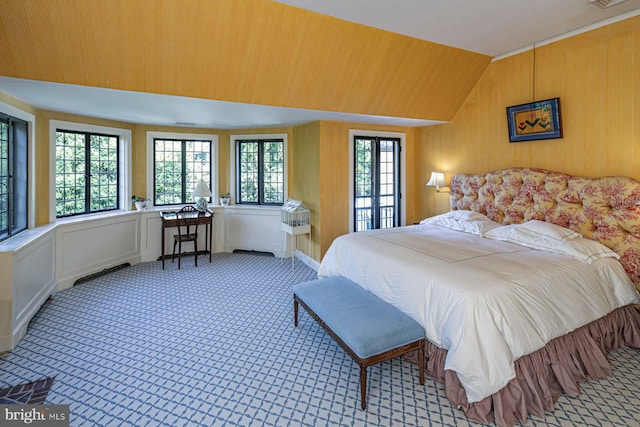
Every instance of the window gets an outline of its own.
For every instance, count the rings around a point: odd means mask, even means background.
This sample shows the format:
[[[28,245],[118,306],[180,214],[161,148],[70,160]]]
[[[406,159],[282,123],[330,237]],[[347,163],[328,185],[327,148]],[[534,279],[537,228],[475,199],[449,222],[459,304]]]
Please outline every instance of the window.
[[[240,204],[280,205],[284,202],[285,190],[285,142],[284,138],[270,139],[244,139],[236,138],[235,142],[236,162],[236,202]]]
[[[193,201],[192,193],[197,183],[202,179],[206,182],[208,187],[212,189],[212,140],[153,138],[154,159],[153,178],[153,199],[154,205],[172,205],[189,203]]]
[[[354,231],[360,231],[374,229],[394,227],[400,225],[400,138],[354,136],[354,143]]]
[[[3,240],[26,229],[28,216],[28,143],[27,122],[0,112],[0,240]]]
[[[88,132],[57,129],[56,133],[55,202],[56,217],[62,217],[114,210],[119,208],[120,187],[119,183],[120,143],[118,136]]]

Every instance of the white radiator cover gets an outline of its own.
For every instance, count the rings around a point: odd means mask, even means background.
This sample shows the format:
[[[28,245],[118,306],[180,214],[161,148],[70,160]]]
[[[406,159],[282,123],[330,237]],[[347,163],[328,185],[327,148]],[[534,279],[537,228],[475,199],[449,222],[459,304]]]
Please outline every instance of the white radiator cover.
[[[230,252],[237,250],[252,250],[272,253],[277,257],[286,257],[286,241],[283,237],[281,229],[281,212],[280,207],[246,206],[229,205],[223,208],[224,216],[224,252]]]
[[[58,257],[56,272],[59,290],[70,288],[77,279],[123,263],[135,264],[140,262],[140,229],[141,215],[134,211],[129,213],[93,218],[84,218],[80,221],[59,223],[56,228],[56,253]]]
[[[54,295],[56,291],[55,268],[55,230],[53,225],[31,229],[0,245],[0,312],[0,352],[12,350],[25,335],[29,322],[49,296]]]

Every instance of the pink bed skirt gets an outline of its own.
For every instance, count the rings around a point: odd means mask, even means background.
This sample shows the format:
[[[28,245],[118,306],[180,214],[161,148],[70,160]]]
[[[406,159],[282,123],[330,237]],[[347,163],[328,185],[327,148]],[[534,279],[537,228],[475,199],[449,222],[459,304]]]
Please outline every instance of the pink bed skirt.
[[[525,423],[529,415],[544,419],[544,411],[553,411],[555,402],[563,392],[572,397],[578,396],[580,389],[579,384],[589,379],[601,379],[611,375],[611,370],[606,353],[625,345],[640,348],[640,312],[631,305],[619,309],[602,318],[580,328],[567,335],[554,339],[543,348],[533,353],[522,357],[515,362],[516,377],[507,384],[503,389],[479,402],[471,403],[467,401],[466,393],[454,371],[444,371],[444,364],[447,352],[427,341],[426,356],[426,373],[437,381],[445,384],[446,395],[453,405],[463,410],[468,418],[486,424],[496,421],[499,426],[515,426],[518,422]],[[417,354],[406,355],[406,360],[417,364]]]

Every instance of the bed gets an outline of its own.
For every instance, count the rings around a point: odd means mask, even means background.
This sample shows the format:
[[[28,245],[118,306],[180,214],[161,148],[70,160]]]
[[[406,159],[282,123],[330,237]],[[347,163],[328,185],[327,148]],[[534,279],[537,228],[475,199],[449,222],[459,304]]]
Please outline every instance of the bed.
[[[543,418],[546,410],[551,410],[562,392],[577,397],[581,381],[604,378],[612,373],[605,354],[623,345],[640,347],[640,315],[636,306],[640,301],[640,212],[640,182],[624,177],[584,178],[533,168],[510,168],[482,174],[454,176],[451,181],[451,212],[426,219],[417,225],[349,234],[336,238],[323,258],[318,273],[319,277],[344,276],[411,316],[425,328],[427,339],[427,374],[444,383],[448,399],[472,420],[506,426],[524,423],[529,415]]]

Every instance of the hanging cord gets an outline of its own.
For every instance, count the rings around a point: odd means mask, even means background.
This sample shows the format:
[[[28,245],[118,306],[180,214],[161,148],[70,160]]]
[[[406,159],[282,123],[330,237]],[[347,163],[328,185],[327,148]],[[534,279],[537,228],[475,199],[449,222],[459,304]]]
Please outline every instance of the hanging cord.
[[[533,47],[533,60],[532,81],[532,102],[535,102],[536,98],[535,96],[536,94],[536,65],[536,51],[535,49],[536,47],[534,42]]]

